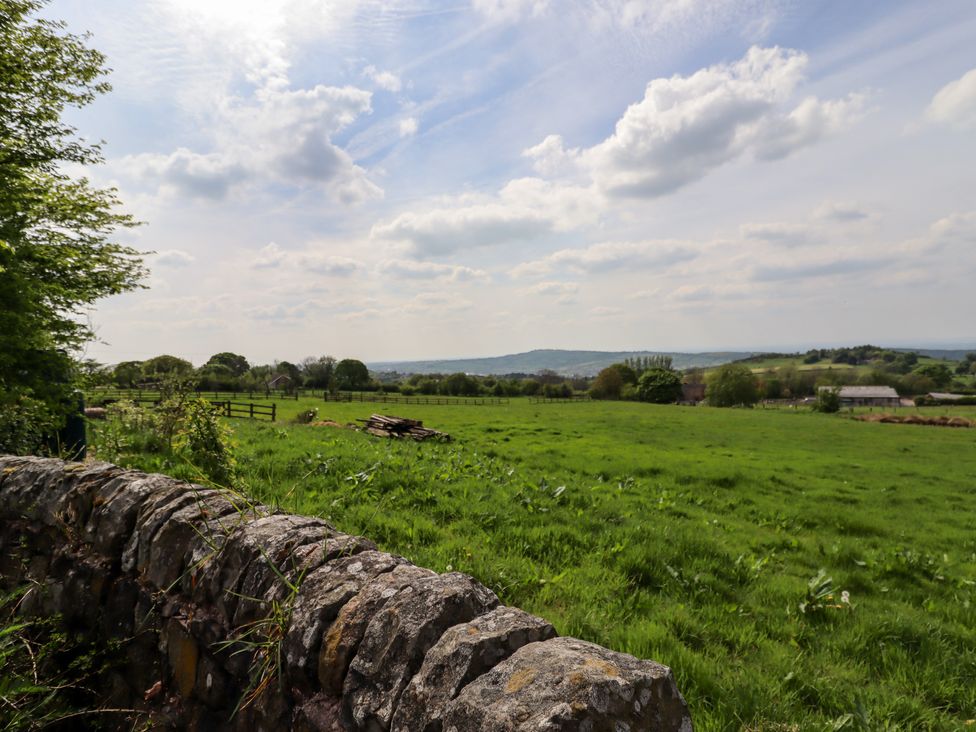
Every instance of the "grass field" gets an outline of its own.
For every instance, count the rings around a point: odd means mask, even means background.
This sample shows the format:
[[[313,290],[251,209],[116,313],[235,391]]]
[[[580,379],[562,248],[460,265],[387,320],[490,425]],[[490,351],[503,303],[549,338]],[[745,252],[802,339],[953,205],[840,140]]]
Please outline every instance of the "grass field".
[[[514,400],[504,406],[387,406],[386,410],[453,434],[453,443],[398,443],[336,428],[234,421],[244,485],[253,496],[295,512],[325,516],[345,531],[362,534],[426,567],[467,571],[496,591],[504,601],[548,618],[560,631],[672,666],[699,730],[976,730],[976,485],[976,430],[875,424],[801,410],[729,410],[622,403],[536,404]],[[284,416],[317,405],[320,418],[350,423],[385,405],[282,402]],[[162,456],[102,454],[137,466],[192,478],[192,469]],[[976,409],[954,408],[951,413],[972,417]]]

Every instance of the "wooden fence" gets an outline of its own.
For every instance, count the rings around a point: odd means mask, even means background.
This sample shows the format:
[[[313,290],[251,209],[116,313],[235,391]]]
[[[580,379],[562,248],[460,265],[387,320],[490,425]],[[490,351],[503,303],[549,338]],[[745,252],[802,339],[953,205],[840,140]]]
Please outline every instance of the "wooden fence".
[[[279,390],[259,391],[197,391],[191,392],[197,397],[213,402],[239,399],[258,400],[296,400],[300,397],[298,392],[287,393]],[[159,390],[125,389],[113,389],[97,388],[86,392],[86,400],[91,403],[124,400],[137,402],[158,401],[162,398]]]
[[[528,401],[531,403],[579,403],[593,401],[589,396],[577,396],[575,397],[557,397],[553,398],[547,397],[529,397]]]
[[[355,392],[340,392],[336,393],[322,392],[323,401],[406,404],[423,405],[497,405],[506,404],[510,401],[506,398],[488,397],[448,397],[426,396],[405,396],[397,394],[386,394]]]
[[[216,408],[222,416],[230,418],[247,418],[261,420],[267,419],[272,422],[276,422],[276,411],[277,405],[273,402],[269,404],[261,404],[227,401],[211,401],[210,403]]]
[[[277,415],[277,406],[275,402],[260,404],[256,404],[252,402],[240,402],[229,400],[220,400],[210,399],[198,393],[196,396],[207,400],[221,416],[232,418],[247,418],[275,422]],[[157,407],[162,401],[158,394],[143,393],[138,395],[127,396],[123,398],[136,404],[149,404]],[[110,403],[118,399],[109,399],[102,403]]]

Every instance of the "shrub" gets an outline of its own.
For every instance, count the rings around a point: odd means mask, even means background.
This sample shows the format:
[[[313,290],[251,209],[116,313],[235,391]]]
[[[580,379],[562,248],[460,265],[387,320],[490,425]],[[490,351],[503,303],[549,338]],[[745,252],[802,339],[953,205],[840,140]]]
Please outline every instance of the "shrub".
[[[54,413],[48,403],[32,397],[30,389],[15,389],[7,391],[0,390],[0,453],[27,454],[41,452],[47,436],[53,434],[62,424],[63,418]]]
[[[591,397],[595,399],[620,399],[624,383],[623,379],[619,370],[611,366],[600,371],[590,388],[589,392]]]
[[[221,422],[213,406],[205,400],[196,400],[187,403],[184,417],[176,439],[176,449],[184,453],[189,461],[215,483],[226,486],[232,483],[237,471],[231,440],[231,429]]]
[[[641,376],[638,383],[637,392],[638,398],[642,401],[654,403],[672,403],[677,401],[682,397],[681,378],[675,371],[659,368],[652,368],[645,371]]]
[[[824,413],[835,413],[839,411],[840,407],[840,389],[836,387],[826,387],[818,390],[816,400],[813,406],[813,410]]]
[[[718,407],[751,406],[757,402],[759,397],[757,380],[748,367],[742,364],[731,363],[721,366],[708,378],[707,397],[709,405]]]

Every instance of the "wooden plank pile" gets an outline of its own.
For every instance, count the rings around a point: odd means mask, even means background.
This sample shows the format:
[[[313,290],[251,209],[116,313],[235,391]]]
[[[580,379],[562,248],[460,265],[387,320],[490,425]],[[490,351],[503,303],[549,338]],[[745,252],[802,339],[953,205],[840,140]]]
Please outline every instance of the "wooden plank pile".
[[[437,439],[443,441],[451,441],[451,436],[445,433],[423,427],[422,421],[392,416],[374,414],[367,420],[356,420],[365,423],[363,430],[376,436],[392,438],[409,438],[419,441],[430,439]]]

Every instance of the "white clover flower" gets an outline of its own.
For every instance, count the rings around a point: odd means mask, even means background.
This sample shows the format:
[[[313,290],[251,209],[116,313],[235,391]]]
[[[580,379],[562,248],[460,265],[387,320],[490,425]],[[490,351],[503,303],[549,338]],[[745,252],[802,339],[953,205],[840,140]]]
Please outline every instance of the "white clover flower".
[[[850,599],[849,592],[847,591],[842,591],[841,594],[841,603],[850,605]]]

